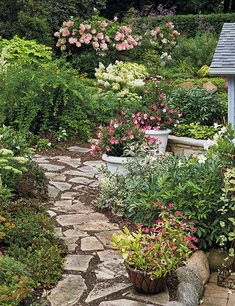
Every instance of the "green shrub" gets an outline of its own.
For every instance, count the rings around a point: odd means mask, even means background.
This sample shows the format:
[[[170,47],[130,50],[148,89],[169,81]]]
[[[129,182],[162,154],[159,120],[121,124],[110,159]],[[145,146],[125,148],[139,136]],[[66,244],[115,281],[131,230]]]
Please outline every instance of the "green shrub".
[[[197,139],[211,139],[215,135],[217,131],[215,130],[213,126],[207,126],[198,124],[200,123],[194,122],[193,123],[187,124],[180,124],[174,129],[173,134],[177,136],[191,137]]]
[[[26,136],[19,132],[16,132],[13,128],[4,126],[0,128],[0,148],[4,148],[12,151],[17,156],[24,156],[31,157],[33,152],[32,148],[30,148],[28,144],[28,140]]]
[[[30,272],[34,283],[34,287],[46,287],[51,286],[58,281],[62,274],[62,269],[63,259],[66,249],[62,242],[57,238],[54,232],[54,227],[53,220],[46,214],[47,207],[34,201],[19,200],[15,202],[1,203],[0,208],[1,215],[9,220],[15,226],[5,228],[5,235],[2,239],[6,247],[5,252],[12,257],[25,264]]]
[[[49,47],[36,43],[36,41],[32,40],[28,40],[19,38],[18,36],[14,36],[12,39],[8,40],[0,37],[0,53],[2,53],[3,49],[5,49],[6,55],[5,54],[5,59],[10,63],[16,63],[16,62],[28,65],[33,64],[34,64],[38,65],[52,60],[52,49]]]
[[[34,241],[33,245],[26,248],[21,247],[18,245],[13,245],[9,247],[7,251],[9,255],[26,265],[32,276],[32,279],[34,283],[34,287],[38,287],[40,288],[44,287],[48,288],[54,285],[58,282],[62,275],[63,271],[63,257],[64,253],[59,247],[49,242],[42,239],[39,239]]]
[[[200,239],[199,248],[206,249],[210,247],[218,247],[221,241],[221,235],[228,236],[228,233],[231,229],[231,224],[226,223],[227,215],[220,211],[223,205],[222,195],[224,186],[221,170],[222,164],[222,160],[214,155],[209,158],[186,158],[174,157],[169,155],[159,159],[136,161],[128,167],[130,171],[128,175],[124,177],[117,175],[107,175],[102,182],[100,195],[97,201],[97,207],[102,208],[111,209],[115,214],[122,215],[129,217],[137,223],[150,224],[156,220],[161,211],[160,207],[174,202],[174,210],[178,210],[189,216],[197,228],[196,235]],[[221,229],[220,222],[227,224]],[[162,203],[159,207],[158,203]]]
[[[34,198],[43,200],[47,200],[48,198],[48,180],[45,175],[43,168],[38,165],[31,162],[30,162],[27,167],[27,171],[23,173],[22,177],[21,178],[16,187],[16,191],[15,192],[17,196],[17,197],[28,198]]]
[[[30,279],[31,275],[27,267],[27,264],[25,265],[18,261],[13,258],[6,256],[1,256],[0,259],[0,305],[9,306],[17,306],[23,300],[31,294],[32,290],[32,280]]]
[[[188,89],[179,87],[169,93],[172,100],[172,104],[183,113],[182,123],[189,124],[193,122],[197,122],[203,125],[213,125],[214,122],[223,122],[226,115],[227,109],[224,103],[223,99],[209,91],[202,89],[196,88],[192,88]]]
[[[76,75],[75,71],[67,68],[67,66],[55,61],[42,67],[35,68],[30,66],[24,68],[16,66],[7,70],[2,79],[0,86],[0,104],[1,110],[0,119],[0,123],[12,126],[23,133],[31,132],[35,134],[39,134],[45,132],[57,132],[60,128],[64,128],[69,134],[78,134],[84,138],[90,135],[91,129],[95,124],[94,119],[95,115],[92,111],[93,104],[95,103],[93,93]]]
[[[18,156],[14,156],[14,154],[11,150],[5,149],[0,149],[0,178],[3,185],[10,189],[16,190],[15,189],[15,188],[19,180],[23,173],[27,171],[27,165],[28,159],[24,157]]]
[[[176,62],[180,62],[184,61],[190,65],[198,70],[201,66],[206,65],[210,66],[215,50],[217,43],[217,38],[213,34],[209,33],[205,33],[201,34],[197,34],[194,38],[187,38],[182,35],[179,39],[178,47],[174,49],[172,56]]]

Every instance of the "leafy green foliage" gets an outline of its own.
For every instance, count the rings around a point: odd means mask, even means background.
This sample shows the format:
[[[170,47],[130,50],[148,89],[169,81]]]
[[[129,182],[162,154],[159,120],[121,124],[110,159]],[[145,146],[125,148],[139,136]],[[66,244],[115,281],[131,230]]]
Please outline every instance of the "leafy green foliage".
[[[183,60],[192,66],[198,69],[202,66],[206,65],[210,66],[212,58],[214,54],[217,43],[217,38],[211,34],[206,33],[197,35],[193,38],[187,38],[183,36],[179,38],[178,48],[175,48],[173,52],[173,58],[177,61],[183,61]]]
[[[75,72],[64,65],[55,61],[37,69],[31,66],[25,67],[12,66],[4,75],[1,84],[0,104],[1,108],[0,123],[9,125],[25,133],[29,131],[35,134],[51,131],[57,132],[62,126],[70,135],[76,133],[85,138],[90,135],[91,127],[95,124],[94,119],[94,114],[92,111],[92,106],[94,101],[93,92],[78,79]]]
[[[33,40],[28,40],[19,38],[18,36],[14,36],[12,39],[8,40],[0,37],[0,54],[4,48],[6,52],[5,59],[10,63],[19,63],[28,65],[30,64],[34,64],[38,65],[52,60],[52,52],[51,48],[37,43]]]
[[[21,155],[31,157],[33,152],[33,151],[28,145],[28,140],[26,136],[19,132],[16,132],[13,128],[4,126],[0,128],[0,148],[4,148],[12,151],[16,156]]]
[[[79,16],[87,18],[93,14],[94,7],[98,9],[104,8],[106,1],[104,0],[63,0],[59,1],[53,0],[24,0],[26,1],[18,0],[7,0],[9,1],[0,0],[1,9],[0,16],[0,35],[6,38],[10,38],[17,34],[22,37],[26,37],[28,39],[35,39],[39,42],[46,44],[53,44],[52,35],[55,31],[61,25],[64,20],[66,20],[72,16]]]
[[[194,123],[186,124],[180,124],[173,130],[174,135],[179,136],[184,136],[193,138],[198,139],[211,139],[216,133],[216,131],[213,126],[200,125],[198,122],[192,122]]]
[[[223,122],[223,119],[226,114],[226,110],[224,100],[210,92],[206,90],[197,88],[187,89],[179,87],[171,92],[170,95],[173,104],[179,109],[180,109],[183,114],[182,123],[189,124],[193,122],[197,122],[203,125],[213,125],[214,122]]]
[[[34,287],[50,287],[58,281],[62,274],[63,257],[65,252],[65,248],[53,232],[54,228],[53,222],[46,212],[47,208],[37,202],[33,202],[24,200],[20,200],[12,203],[2,203],[0,207],[0,212],[3,216],[7,216],[10,221],[16,226],[7,228],[5,231],[6,235],[2,238],[7,247],[6,252],[8,254],[26,265],[32,276]]]
[[[213,155],[202,163],[196,158],[183,159],[178,157],[168,156],[155,160],[146,159],[129,165],[129,173],[123,178],[117,175],[112,176],[108,175],[102,182],[100,195],[96,206],[103,208],[110,208],[115,213],[132,218],[136,222],[146,224],[157,219],[160,212],[159,208],[155,203],[160,200],[165,204],[173,202],[176,209],[189,216],[197,228],[196,236],[200,239],[199,248],[207,249],[212,246],[215,247],[219,245],[219,236],[227,233],[227,225],[221,232],[220,221],[226,222],[227,215],[219,212],[223,204],[221,198],[224,185],[223,178],[221,172],[222,163],[221,159]]]
[[[235,178],[235,167],[231,167],[233,168],[228,168],[225,173],[224,178],[225,186],[223,191],[222,199],[224,203],[223,207],[220,209],[221,213],[227,216],[227,222],[225,226],[225,222],[220,222],[220,225],[223,230],[226,226],[226,235],[222,234],[220,237],[220,245],[222,246],[226,245],[229,241],[232,243],[231,247],[229,251],[231,256],[234,256],[234,252],[235,230]]]
[[[0,259],[0,305],[6,305],[17,306],[20,302],[31,294],[32,290],[32,285],[33,283],[31,279],[30,280],[31,275],[27,267],[27,264],[25,265],[18,261],[13,258],[6,256],[1,256]]]
[[[62,265],[63,267],[63,253],[58,246],[54,245],[50,242],[41,239],[37,241],[34,241],[33,245],[26,248],[21,247],[18,245],[12,245],[8,250],[8,254],[16,259],[26,265],[32,274],[32,278],[34,282],[34,286],[39,288],[46,287],[50,287],[57,283],[61,277],[63,272]]]

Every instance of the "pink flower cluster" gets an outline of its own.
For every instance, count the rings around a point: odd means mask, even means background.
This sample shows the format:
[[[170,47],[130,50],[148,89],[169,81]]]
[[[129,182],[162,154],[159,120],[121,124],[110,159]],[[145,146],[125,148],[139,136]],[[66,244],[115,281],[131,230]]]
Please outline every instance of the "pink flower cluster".
[[[132,31],[133,30],[129,27],[124,25],[125,26],[121,26],[120,29],[116,34],[114,38],[115,42],[120,42],[118,43],[114,43],[114,45],[118,51],[121,51],[133,49],[135,47],[141,44],[140,42],[141,38],[141,36],[138,36],[134,37],[131,35]]]
[[[159,101],[157,104],[153,103],[150,108],[146,108],[142,110],[142,111],[132,115],[132,117],[133,121],[137,128],[141,128],[145,130],[153,129],[156,130],[171,128],[172,126],[176,126],[179,122],[179,120],[182,116],[182,113],[178,113],[171,104],[167,102],[166,97],[162,92],[159,97]]]
[[[142,233],[147,235],[151,235],[153,241],[158,241],[160,238],[160,236],[164,235],[165,231],[167,231],[165,228],[165,224],[169,222],[171,227],[176,229],[178,228],[184,231],[185,233],[184,237],[182,242],[183,242],[187,245],[189,249],[197,250],[197,248],[195,244],[199,242],[198,238],[195,237],[191,234],[195,232],[191,230],[194,227],[189,225],[189,224],[184,221],[181,221],[172,214],[173,213],[163,209],[164,212],[159,216],[163,216],[163,218],[157,219],[155,223],[151,226],[144,226],[140,224],[136,224],[137,228],[141,229]],[[162,241],[161,243],[161,247],[166,248],[167,244],[171,251],[178,247],[173,241],[167,241],[169,242]],[[151,242],[147,245],[147,249],[149,249],[153,247],[152,243]],[[192,224],[191,221],[190,224]]]
[[[147,145],[148,140],[142,130],[137,129],[131,120],[124,119],[119,121],[115,119],[110,121],[109,125],[105,127],[100,127],[97,134],[98,140],[91,147],[90,153],[93,155],[97,154],[101,155],[105,153],[109,155],[118,156],[123,156],[124,151],[129,148],[133,146],[137,147]]]
[[[112,22],[109,22],[105,20],[90,23],[88,22],[80,23],[76,26],[75,22],[71,20],[64,22],[62,28],[53,35],[58,38],[56,46],[60,47],[61,51],[65,51],[69,46],[73,45],[79,48],[83,46],[89,46],[98,51],[104,52],[110,48],[114,48],[119,51],[129,50],[140,45],[141,37],[131,35],[132,31],[131,27],[126,25],[120,26],[112,26]]]
[[[174,29],[174,25],[172,21],[168,21],[165,25],[158,26],[152,30],[148,30],[145,34],[145,36],[149,38],[150,42],[157,48],[161,56],[162,55],[164,54],[164,60],[169,59],[171,59],[170,53],[171,54],[173,48],[177,45],[177,41],[178,37],[181,34],[176,30]]]

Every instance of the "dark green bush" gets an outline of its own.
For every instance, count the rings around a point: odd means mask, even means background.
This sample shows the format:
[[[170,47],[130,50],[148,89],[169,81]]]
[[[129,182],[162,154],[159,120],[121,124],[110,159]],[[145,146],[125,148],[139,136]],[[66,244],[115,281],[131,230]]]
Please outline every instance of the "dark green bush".
[[[62,275],[62,269],[63,259],[66,249],[64,246],[54,233],[54,224],[52,219],[46,214],[47,208],[37,202],[22,200],[20,200],[15,202],[1,203],[0,208],[0,213],[16,226],[14,227],[5,228],[5,235],[2,239],[6,247],[6,253],[26,265],[32,276],[34,287],[49,287],[56,283]]]
[[[46,44],[53,44],[53,34],[63,22],[72,16],[79,16],[87,18],[93,14],[94,7],[98,9],[104,8],[106,1],[104,0],[63,0],[59,1],[55,0],[28,0],[24,1],[20,0],[19,1],[11,0],[0,0],[0,5],[1,9],[0,14],[0,36],[6,38],[10,38],[16,35],[30,39],[35,39],[39,42]]]
[[[217,43],[217,38],[213,34],[209,33],[202,34],[198,34],[192,38],[180,37],[178,47],[173,50],[172,56],[174,60],[173,63],[174,65],[174,61],[182,65],[184,62],[191,66],[195,69],[198,70],[201,66],[205,65],[210,66],[215,50]]]
[[[9,67],[3,76],[0,86],[0,105],[1,109],[0,120],[0,124],[10,125],[23,133],[31,132],[37,134],[48,132],[56,132],[61,128],[65,129],[68,134],[77,134],[85,138],[89,136],[92,128],[95,124],[94,113],[91,114],[91,110],[95,102],[93,92],[77,76],[74,70],[69,69],[66,65],[59,64],[55,61],[42,67],[35,68],[31,66],[26,67],[14,66]]]
[[[7,305],[13,306],[17,306],[23,300],[31,294],[32,290],[32,285],[33,283],[31,279],[30,280],[31,275],[27,267],[27,264],[25,265],[18,261],[13,258],[6,256],[0,256],[0,305],[9,306]]]
[[[197,122],[203,125],[213,125],[214,122],[224,122],[224,118],[226,115],[227,110],[227,106],[225,105],[224,100],[215,94],[203,89],[195,88],[187,89],[179,87],[169,93],[172,100],[172,104],[174,104],[183,114],[182,123],[189,124],[193,122]]]
[[[34,287],[42,288],[44,287],[48,288],[54,285],[58,282],[62,275],[63,271],[63,258],[64,252],[58,247],[50,242],[39,239],[34,241],[33,245],[26,248],[21,247],[18,245],[13,245],[9,247],[7,251],[9,255],[13,257],[27,266],[32,276],[32,279],[34,283]]]
[[[27,170],[22,176],[16,187],[16,191],[15,192],[17,197],[28,198],[34,198],[43,200],[47,200],[48,198],[48,179],[46,178],[44,170],[39,166],[38,165],[31,162],[27,165]]]

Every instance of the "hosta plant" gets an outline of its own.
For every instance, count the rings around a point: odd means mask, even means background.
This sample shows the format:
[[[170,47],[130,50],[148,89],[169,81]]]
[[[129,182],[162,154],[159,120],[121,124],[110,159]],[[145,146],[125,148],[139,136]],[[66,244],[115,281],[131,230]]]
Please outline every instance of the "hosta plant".
[[[196,248],[194,243],[198,240],[191,235],[190,228],[186,223],[181,221],[175,216],[165,211],[160,214],[154,225],[148,227],[137,225],[137,231],[131,232],[126,228],[124,228],[124,234],[119,234],[121,235],[114,234],[112,240],[112,246],[121,253],[126,264],[135,269],[146,273],[151,279],[162,277],[175,270],[183,263]]]

